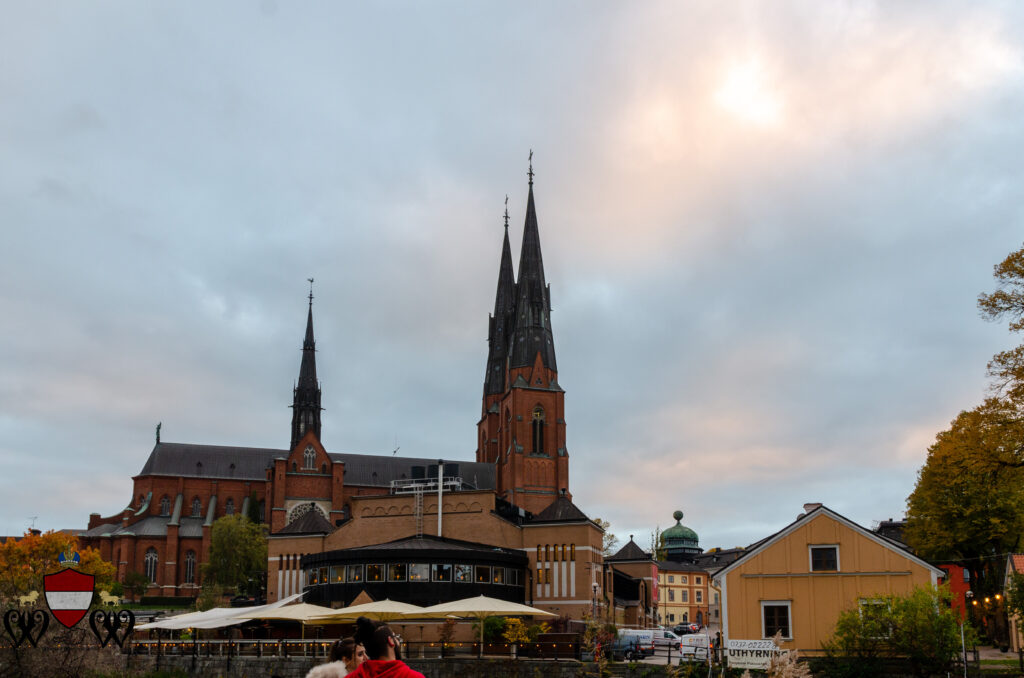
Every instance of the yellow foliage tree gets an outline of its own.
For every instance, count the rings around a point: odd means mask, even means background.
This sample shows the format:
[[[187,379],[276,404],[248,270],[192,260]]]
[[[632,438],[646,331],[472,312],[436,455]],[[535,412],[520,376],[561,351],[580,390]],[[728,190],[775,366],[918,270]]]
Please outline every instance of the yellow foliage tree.
[[[62,532],[49,531],[41,534],[26,533],[20,540],[10,539],[0,546],[0,599],[9,600],[34,590],[42,592],[44,576],[62,569],[57,557],[63,552],[69,556],[76,551],[80,554],[80,563],[73,569],[95,576],[97,589],[114,581],[116,570],[114,565],[102,559],[98,551],[92,548],[80,548],[76,537]]]

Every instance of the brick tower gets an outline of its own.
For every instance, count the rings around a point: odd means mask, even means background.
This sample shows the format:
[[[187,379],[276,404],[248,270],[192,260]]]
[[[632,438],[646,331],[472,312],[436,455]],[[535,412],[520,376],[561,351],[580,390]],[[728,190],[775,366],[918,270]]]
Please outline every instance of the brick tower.
[[[545,279],[533,189],[532,163],[529,172],[529,190],[518,275],[514,277],[509,239],[507,209],[494,311],[490,317],[488,337],[489,350],[485,377],[481,419],[478,424],[477,461],[497,464],[497,491],[500,497],[535,514],[547,507],[564,491],[568,495],[568,455],[565,442],[564,392],[558,383],[551,319],[550,287]]]

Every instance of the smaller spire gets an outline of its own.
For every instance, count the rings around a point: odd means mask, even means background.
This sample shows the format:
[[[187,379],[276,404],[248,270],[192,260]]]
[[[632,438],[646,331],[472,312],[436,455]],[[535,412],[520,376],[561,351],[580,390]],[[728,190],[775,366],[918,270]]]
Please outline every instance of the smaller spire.
[[[529,167],[528,172],[529,184],[532,188],[533,182],[534,172],[532,168],[532,162],[533,152],[530,148],[529,157]]]

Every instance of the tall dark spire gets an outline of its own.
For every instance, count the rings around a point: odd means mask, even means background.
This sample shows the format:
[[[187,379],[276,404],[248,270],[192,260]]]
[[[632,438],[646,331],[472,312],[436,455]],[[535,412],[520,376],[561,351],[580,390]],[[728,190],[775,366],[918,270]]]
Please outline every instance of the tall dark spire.
[[[319,440],[321,433],[320,408],[321,400],[321,390],[317,379],[315,357],[315,342],[313,328],[312,303],[313,299],[312,290],[313,278],[310,283],[309,303],[306,328],[302,351],[302,356],[298,378],[293,393],[293,412],[291,442],[292,449],[308,430],[313,430]]]
[[[550,287],[545,280],[538,225],[533,189],[532,150],[529,174],[529,191],[517,280],[517,292],[515,326],[510,353],[510,368],[532,366],[539,351],[543,365],[550,370],[557,371],[550,317]]]
[[[504,236],[499,268],[499,273],[493,314],[490,318],[488,337],[489,349],[484,389],[485,395],[504,393],[509,341],[509,334],[514,324],[514,314],[516,291],[508,229],[508,196],[506,202],[504,217]]]

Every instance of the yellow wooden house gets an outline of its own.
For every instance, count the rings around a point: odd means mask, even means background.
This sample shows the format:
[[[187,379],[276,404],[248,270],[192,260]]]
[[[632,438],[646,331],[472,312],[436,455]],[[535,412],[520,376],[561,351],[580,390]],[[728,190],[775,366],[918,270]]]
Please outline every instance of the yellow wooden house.
[[[777,631],[782,631],[783,647],[814,655],[832,634],[840,612],[873,597],[890,594],[904,594],[919,586],[936,584],[943,571],[912,554],[904,545],[881,536],[819,504],[805,504],[803,513],[795,521],[778,532],[750,546],[743,556],[713,574],[715,586],[721,591],[723,639],[770,639]]]

